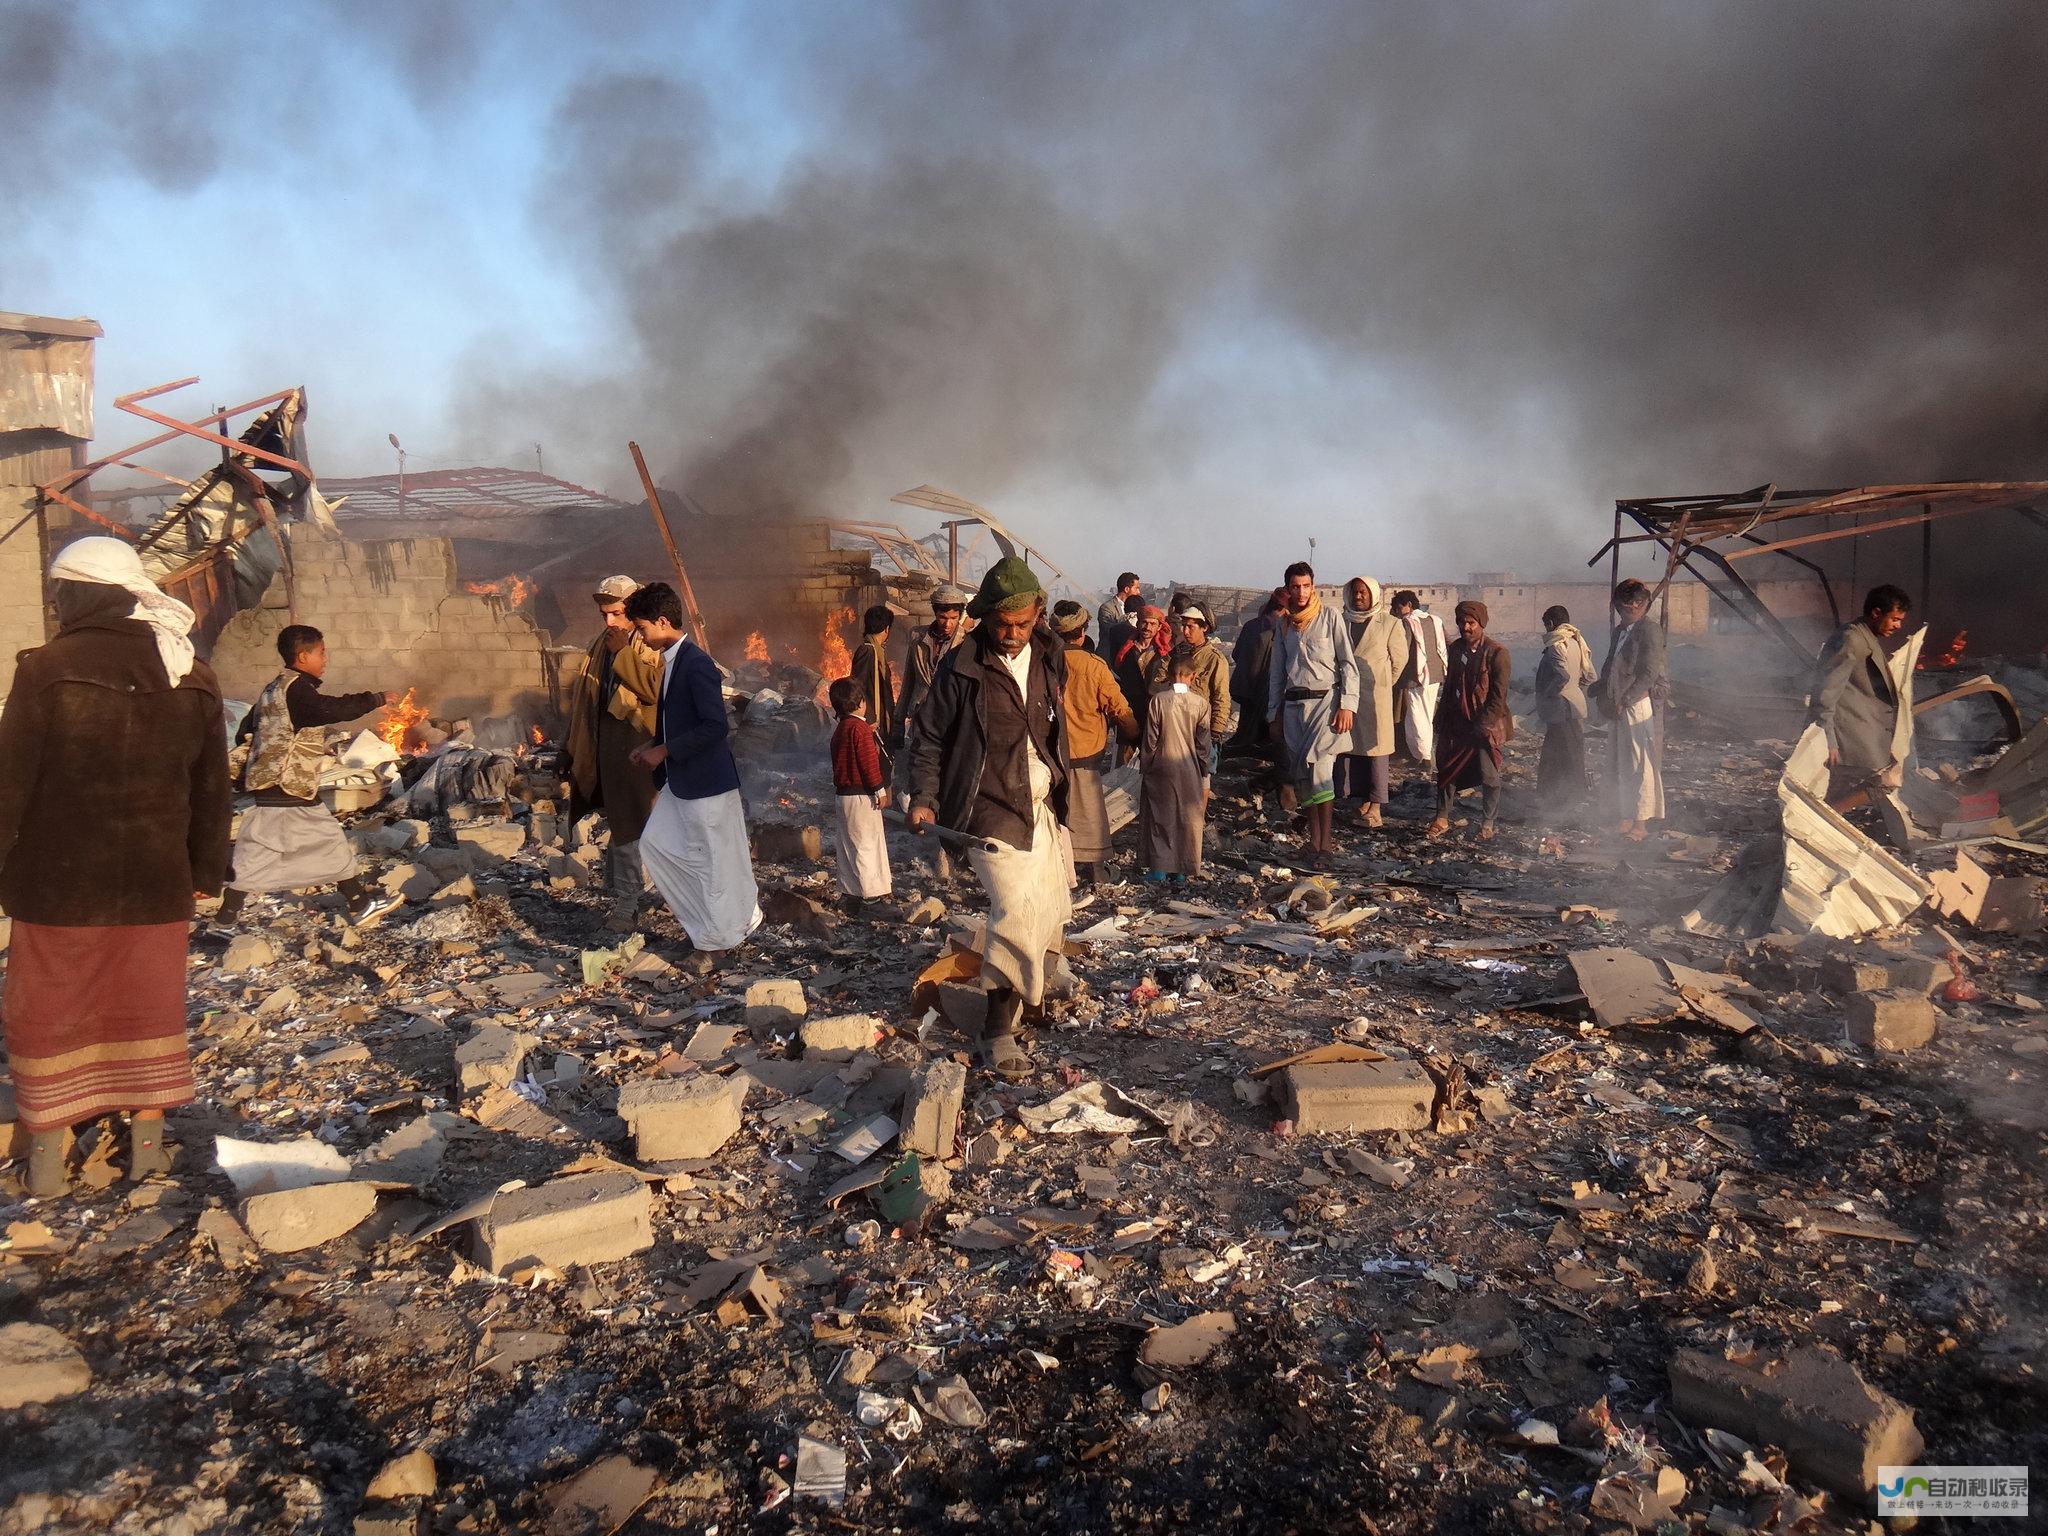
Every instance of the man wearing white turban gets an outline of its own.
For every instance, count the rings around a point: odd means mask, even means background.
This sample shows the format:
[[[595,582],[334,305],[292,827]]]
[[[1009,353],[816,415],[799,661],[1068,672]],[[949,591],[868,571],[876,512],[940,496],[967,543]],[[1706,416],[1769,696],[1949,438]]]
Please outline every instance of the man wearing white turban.
[[[230,802],[222,701],[217,681],[189,643],[194,613],[149,582],[131,545],[97,535],[76,541],[57,554],[48,574],[59,630],[47,644],[22,653],[0,722],[0,899],[14,924],[0,1009],[20,1121],[31,1137],[28,1190],[41,1198],[63,1192],[71,1127],[113,1111],[130,1113],[130,1177],[137,1180],[170,1168],[162,1127],[165,1108],[192,1102],[194,1082],[186,1038],[186,965],[194,898],[220,891],[227,869]]]

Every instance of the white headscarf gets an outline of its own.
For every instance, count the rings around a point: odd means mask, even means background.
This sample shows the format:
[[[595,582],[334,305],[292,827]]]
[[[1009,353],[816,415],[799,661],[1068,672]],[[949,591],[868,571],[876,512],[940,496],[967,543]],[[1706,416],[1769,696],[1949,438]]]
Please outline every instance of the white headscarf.
[[[49,578],[113,586],[127,591],[134,597],[134,617],[150,626],[170,684],[178,686],[192,670],[196,653],[188,636],[197,619],[191,607],[163,593],[146,575],[135,547],[120,538],[108,536],[87,536],[68,544],[53,558]]]

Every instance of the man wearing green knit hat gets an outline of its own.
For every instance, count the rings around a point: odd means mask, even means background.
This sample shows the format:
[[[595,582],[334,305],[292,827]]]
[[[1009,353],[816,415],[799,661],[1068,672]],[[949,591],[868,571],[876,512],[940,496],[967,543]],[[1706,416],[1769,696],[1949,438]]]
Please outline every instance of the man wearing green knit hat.
[[[1063,647],[1044,625],[1046,593],[1026,561],[1011,557],[992,565],[967,610],[978,628],[943,660],[919,709],[911,752],[911,828],[917,833],[934,824],[989,841],[989,848],[969,851],[969,862],[990,900],[981,953],[988,1019],[976,1052],[982,1064],[1012,1082],[1028,1076],[1032,1065],[1018,1036],[1024,1010],[1041,1005],[1071,911],[1061,836],[1067,817],[1069,770],[1065,747]]]

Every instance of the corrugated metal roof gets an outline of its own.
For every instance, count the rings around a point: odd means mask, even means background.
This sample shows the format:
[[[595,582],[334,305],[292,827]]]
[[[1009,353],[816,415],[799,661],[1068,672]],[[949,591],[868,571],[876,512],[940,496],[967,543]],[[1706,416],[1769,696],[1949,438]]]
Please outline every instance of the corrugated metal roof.
[[[613,510],[625,504],[586,488],[539,473],[499,468],[474,468],[406,473],[404,477],[403,515],[408,518],[479,517],[528,515],[565,508],[580,510]],[[343,479],[321,478],[321,492],[331,501],[347,498],[336,514],[339,519],[400,516],[397,474]]]
[[[54,430],[82,441],[93,436],[93,345],[91,340],[49,337],[36,338],[0,329],[0,432]]]

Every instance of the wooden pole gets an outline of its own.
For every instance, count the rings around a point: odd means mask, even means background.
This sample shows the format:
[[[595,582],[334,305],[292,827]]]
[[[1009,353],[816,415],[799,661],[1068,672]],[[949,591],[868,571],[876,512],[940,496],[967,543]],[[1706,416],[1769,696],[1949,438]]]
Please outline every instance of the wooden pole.
[[[649,507],[678,578],[679,589],[694,641],[701,648],[708,649],[704,622],[696,601],[693,588],[673,537],[656,488],[637,442],[629,442],[628,446],[649,503]]]

